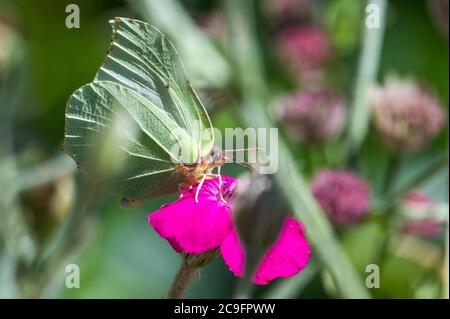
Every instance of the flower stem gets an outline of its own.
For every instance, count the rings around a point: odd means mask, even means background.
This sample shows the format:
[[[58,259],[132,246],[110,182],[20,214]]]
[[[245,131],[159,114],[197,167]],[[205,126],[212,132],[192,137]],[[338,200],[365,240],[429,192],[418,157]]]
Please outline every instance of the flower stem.
[[[410,191],[418,188],[437,175],[442,173],[448,169],[448,153],[436,159],[426,168],[422,172],[418,174],[410,181],[404,185],[388,192],[385,196],[386,199],[384,205],[383,210],[387,211],[391,209]]]
[[[236,291],[233,296],[234,299],[250,299],[254,288],[250,277],[247,276],[240,280],[236,288]]]
[[[166,298],[173,299],[177,299],[181,298],[194,276],[198,273],[199,267],[194,266],[190,265],[183,259],[181,263],[180,267],[173,281],[169,291]]]
[[[367,5],[372,4],[376,5],[379,10],[379,24],[378,28],[369,28],[365,25],[363,39],[362,48],[359,59],[358,72],[355,84],[351,116],[349,126],[348,143],[350,154],[357,154],[359,147],[363,140],[368,129],[370,113],[370,108],[368,94],[370,87],[375,83],[381,52],[384,32],[386,12],[388,4],[388,0],[367,0]]]
[[[393,154],[389,160],[384,183],[384,190],[385,194],[386,194],[390,193],[392,189],[394,189],[395,184],[394,186],[393,184],[397,177],[400,165],[400,159],[398,154]]]

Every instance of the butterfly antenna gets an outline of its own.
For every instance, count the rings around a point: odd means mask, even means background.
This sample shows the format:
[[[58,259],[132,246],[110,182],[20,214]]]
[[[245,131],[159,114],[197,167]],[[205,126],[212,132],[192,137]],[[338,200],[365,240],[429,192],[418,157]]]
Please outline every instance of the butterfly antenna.
[[[242,161],[233,156],[230,157],[226,156],[225,155],[225,160],[230,160],[230,159],[235,162],[235,163],[244,167],[252,169],[256,171],[257,171],[257,167],[252,165],[253,164],[248,163],[244,161]]]
[[[260,148],[242,148],[240,149],[225,149],[222,151],[227,152],[243,151],[259,150],[264,151],[264,149]]]

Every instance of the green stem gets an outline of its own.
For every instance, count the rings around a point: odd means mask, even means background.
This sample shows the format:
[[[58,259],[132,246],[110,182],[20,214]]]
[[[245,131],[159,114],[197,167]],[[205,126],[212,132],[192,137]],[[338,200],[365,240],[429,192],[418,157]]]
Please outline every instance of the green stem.
[[[235,292],[233,298],[238,299],[246,299],[251,298],[254,288],[252,281],[253,276],[257,268],[262,256],[264,255],[264,251],[257,252],[251,249],[251,247],[245,249],[246,253],[246,260],[244,272],[244,277],[239,282]]]
[[[182,297],[194,277],[199,271],[199,267],[197,267],[190,265],[183,259],[181,263],[180,267],[172,283],[166,298],[173,299],[178,299]]]
[[[239,282],[233,297],[235,299],[247,299],[251,298],[253,292],[254,286],[251,281],[251,277],[246,276],[241,280]]]
[[[391,242],[391,238],[396,234],[395,227],[395,212],[391,210],[390,210],[386,212],[384,222],[384,226],[383,228],[385,229],[384,236],[380,245],[380,252],[378,258],[377,265],[381,266],[382,265],[386,262],[389,252],[389,247]]]
[[[375,4],[379,9],[379,28],[370,28],[364,26],[365,31],[363,37],[362,49],[359,61],[358,72],[356,79],[353,100],[352,111],[350,121],[350,126],[348,138],[348,148],[351,154],[356,154],[367,132],[370,115],[370,109],[368,93],[371,87],[375,82],[381,53],[385,24],[385,18],[388,4],[388,0],[368,0],[366,5]]]
[[[446,156],[432,164],[429,168],[419,175],[409,183],[397,191],[392,191],[393,188],[391,182],[395,176],[399,165],[399,159],[397,155],[395,155],[391,162],[388,170],[388,174],[386,177],[386,187],[385,187],[387,203],[385,207],[385,226],[386,232],[381,246],[380,255],[378,263],[380,265],[385,262],[388,255],[388,251],[392,236],[396,234],[395,223],[396,217],[395,210],[395,206],[404,196],[409,191],[419,186],[442,169],[447,167],[448,160]]]
[[[39,287],[36,293],[37,297],[42,298],[54,296],[60,288],[60,283],[59,270],[68,260],[77,258],[85,248],[87,244],[90,240],[96,226],[96,212],[93,208],[98,194],[98,188],[83,177],[77,188],[77,199],[70,215],[66,220],[64,224],[60,226],[43,251],[34,262],[30,271],[31,277],[39,277]]]
[[[308,159],[308,163],[306,171],[312,176],[314,176],[318,168],[320,168],[323,164],[323,158],[318,146],[312,144],[306,143],[305,146],[305,155]]]
[[[400,160],[399,155],[396,154],[392,155],[388,163],[388,167],[386,171],[386,174],[384,182],[384,190],[385,194],[387,194],[392,190],[394,186],[393,184],[396,179],[398,172],[400,164]]]
[[[230,69],[227,62],[219,51],[206,35],[197,28],[192,19],[186,12],[181,1],[175,0],[126,0],[132,8],[147,21],[156,26],[167,35],[176,43],[183,61],[189,61],[186,65],[190,78],[197,86],[222,87],[226,84],[230,77]]]
[[[393,191],[391,190],[386,196],[386,200],[385,209],[388,210],[392,208],[396,204],[398,200],[402,198],[411,190],[419,187],[431,178],[442,171],[448,169],[448,155],[446,154],[438,159],[420,174],[418,175],[408,183],[400,188]]]
[[[386,260],[392,235],[396,234],[395,233],[395,224],[394,226],[395,218],[395,211],[393,207],[389,207],[385,212],[384,217],[384,229],[386,229],[384,236],[381,244],[380,255],[378,259],[378,265],[383,264]],[[390,159],[388,163],[388,167],[386,171],[386,174],[384,182],[384,191],[386,197],[393,187],[392,183],[394,182],[399,166],[400,161],[398,155],[394,154]]]

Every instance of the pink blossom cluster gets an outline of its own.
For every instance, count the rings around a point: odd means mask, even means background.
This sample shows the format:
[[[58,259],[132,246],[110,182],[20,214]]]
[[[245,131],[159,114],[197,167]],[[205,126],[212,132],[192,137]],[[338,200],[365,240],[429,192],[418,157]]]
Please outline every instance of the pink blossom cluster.
[[[277,103],[274,111],[276,119],[286,125],[293,135],[304,141],[315,143],[325,143],[339,134],[342,130],[346,120],[347,109],[345,101],[341,96],[323,88],[314,88],[299,90],[295,95],[284,98]]]
[[[286,28],[281,31],[277,38],[277,45],[278,55],[282,62],[290,69],[292,73],[302,73],[316,70],[322,67],[324,63],[328,61],[332,55],[332,51],[330,41],[327,35],[320,27],[313,25],[295,25]]]
[[[323,210],[332,221],[338,225],[346,225],[355,223],[359,221],[368,213],[369,205],[369,193],[368,188],[364,180],[351,172],[343,170],[324,170],[317,175],[313,181],[311,187],[314,195]]]
[[[374,125],[386,143],[394,152],[405,151],[416,151],[420,149],[430,142],[439,132],[445,123],[445,114],[437,98],[410,80],[403,80],[393,77],[389,77],[386,81],[384,86],[374,89],[371,96],[371,100],[373,107],[373,113]]]

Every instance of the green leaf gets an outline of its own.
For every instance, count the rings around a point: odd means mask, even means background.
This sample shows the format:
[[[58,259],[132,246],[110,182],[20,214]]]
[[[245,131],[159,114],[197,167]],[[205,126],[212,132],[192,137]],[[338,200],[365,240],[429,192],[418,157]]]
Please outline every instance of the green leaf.
[[[376,79],[381,52],[385,25],[385,20],[388,4],[388,0],[367,0],[367,4],[375,4],[379,9],[379,18],[380,24],[379,28],[369,28],[365,26],[365,31],[363,35],[363,39],[362,48],[359,59],[358,72],[355,84],[350,123],[348,135],[348,142],[350,150],[356,154],[367,133],[369,124],[371,111],[369,102],[369,91],[374,84]]]
[[[184,61],[190,61],[187,65],[188,72],[192,81],[196,86],[205,87],[221,87],[225,86],[231,77],[229,64],[221,53],[201,30],[199,30],[192,19],[187,13],[180,1],[174,0],[128,0],[129,5],[134,8],[136,13],[143,16],[144,20],[150,22],[170,37],[176,44]]]

